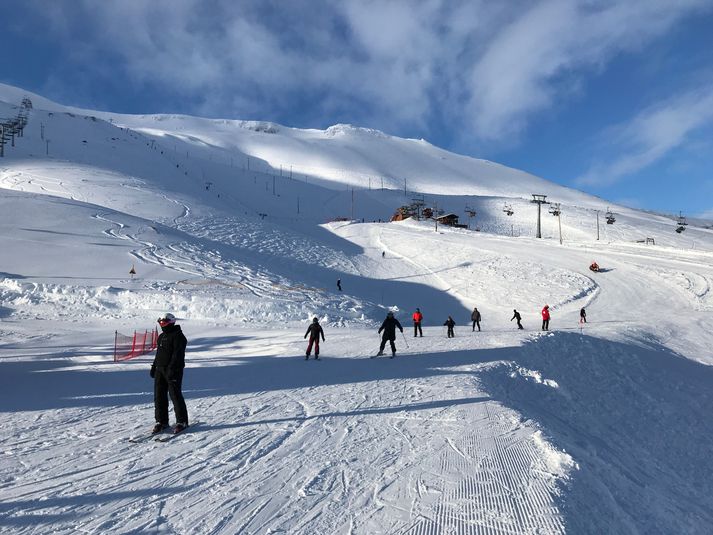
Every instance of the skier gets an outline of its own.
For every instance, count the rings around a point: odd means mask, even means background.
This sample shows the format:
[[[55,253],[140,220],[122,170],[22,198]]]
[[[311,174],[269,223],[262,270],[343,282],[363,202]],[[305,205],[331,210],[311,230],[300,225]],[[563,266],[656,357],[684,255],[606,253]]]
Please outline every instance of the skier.
[[[306,351],[306,355],[305,360],[308,360],[311,353],[312,347],[314,343],[315,355],[315,360],[319,360],[319,339],[321,334],[322,341],[325,341],[324,333],[322,327],[319,325],[317,317],[314,317],[311,324],[309,326],[304,336],[305,340],[309,334],[310,336],[308,346]]]
[[[337,279],[337,286],[339,291],[342,291],[341,283],[341,279]]]
[[[420,308],[416,308],[416,312],[414,312],[412,316],[414,325],[414,336],[415,338],[419,333],[422,338],[423,335],[421,326],[423,317],[421,311],[420,313]]]
[[[545,331],[549,330],[549,325],[550,317],[549,306],[545,305],[542,310],[541,312],[542,318],[542,330]]]
[[[389,340],[392,351],[392,359],[396,354],[396,347],[394,342],[396,337],[395,332],[397,327],[403,334],[403,329],[400,323],[394,316],[393,312],[389,311],[378,332],[379,333],[383,332],[380,348],[377,356],[382,356],[387,341]]]
[[[173,314],[167,313],[157,320],[163,332],[158,337],[156,355],[151,367],[150,375],[154,380],[155,425],[152,431],[155,435],[167,428],[169,419],[168,404],[168,396],[170,395],[176,418],[176,423],[172,432],[179,433],[188,427],[188,416],[185,401],[181,391],[181,387],[185,362],[185,352],[187,341]]]
[[[454,330],[455,322],[449,314],[447,321],[446,319],[446,322],[444,322],[444,326],[447,326],[447,337],[449,338],[454,337]]]
[[[580,323],[587,323],[586,315],[586,311],[584,307],[582,307],[580,311]]]
[[[382,258],[385,258],[385,251],[382,251]]]
[[[471,315],[471,319],[473,323],[472,326],[472,331],[474,332],[476,326],[476,324],[479,332],[481,331],[480,324],[481,319],[481,315],[477,308],[475,306]]]
[[[517,322],[518,329],[523,329],[523,327],[521,324],[521,316],[517,310],[515,309],[513,310],[514,314],[510,321],[512,321],[514,318]]]

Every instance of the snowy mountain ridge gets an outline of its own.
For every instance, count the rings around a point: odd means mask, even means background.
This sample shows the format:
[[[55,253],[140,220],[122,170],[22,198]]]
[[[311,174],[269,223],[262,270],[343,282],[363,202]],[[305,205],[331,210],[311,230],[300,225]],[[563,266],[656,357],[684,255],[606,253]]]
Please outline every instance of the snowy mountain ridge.
[[[67,108],[30,94],[33,104],[25,130],[0,160],[0,515],[0,531],[25,534],[129,533],[427,535],[431,534],[706,533],[713,522],[710,397],[712,389],[713,230],[690,225],[679,232],[676,219],[611,205],[616,220],[607,224],[605,201],[496,164],[449,153],[420,140],[406,140],[358,127],[336,125],[324,131],[295,129],[264,122],[224,121],[172,115],[132,116]],[[151,329],[165,312],[174,312],[188,339],[183,387],[192,426],[167,444],[146,437],[154,422],[151,354],[114,363],[115,334]],[[446,226],[429,219],[387,222],[398,207],[414,203],[458,215],[467,228]],[[395,359],[374,358],[381,340],[377,332],[388,310],[401,321]],[[305,360],[305,329],[316,316],[326,332],[318,362]],[[13,116],[26,91],[0,85],[0,116]],[[535,237],[538,207],[529,201],[534,192],[561,204],[561,214],[542,206],[540,239]],[[410,315],[418,307],[423,313],[423,336],[416,337]],[[455,322],[455,337],[447,338],[444,324],[449,315]],[[551,312],[550,330],[541,330],[544,304]],[[476,326],[470,317],[476,306],[483,316]]]

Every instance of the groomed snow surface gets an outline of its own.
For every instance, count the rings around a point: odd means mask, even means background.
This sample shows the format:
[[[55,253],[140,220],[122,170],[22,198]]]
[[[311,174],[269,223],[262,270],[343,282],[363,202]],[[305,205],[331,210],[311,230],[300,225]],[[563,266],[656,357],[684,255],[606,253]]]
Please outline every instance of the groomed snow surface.
[[[596,210],[606,211],[606,202],[494,164],[450,154],[425,143],[341,125],[323,132],[288,129],[277,125],[162,116],[133,117],[73,111],[31,95],[35,102],[25,134],[0,162],[0,514],[1,533],[332,534],[434,534],[710,533],[713,522],[713,386],[711,318],[713,310],[713,232],[693,225],[678,235],[672,219],[616,206],[617,223],[607,226],[600,213],[600,240],[596,239]],[[156,318],[167,310],[176,314],[189,341],[184,387],[192,427],[167,443],[128,440],[146,435],[153,425],[152,354],[119,363],[112,362],[114,334],[154,328]],[[432,221],[379,223],[416,194],[462,216],[465,204],[479,211],[470,229],[436,228]],[[378,357],[378,327],[389,309],[404,325],[396,358]],[[536,208],[527,201],[532,193],[550,194],[562,204],[562,245],[556,218],[543,213],[543,239],[533,238]],[[315,315],[326,330],[319,361],[305,361],[304,331]],[[3,114],[11,116],[21,91],[0,85]],[[414,338],[410,315],[419,306],[424,315],[424,337]],[[540,309],[548,303],[553,313],[549,332],[540,331]],[[474,305],[482,312],[481,332],[472,331],[469,318]],[[443,323],[449,314],[456,320],[455,338],[447,339]],[[415,177],[412,191],[399,190],[403,177]],[[520,310],[525,330],[516,329],[512,309]],[[598,274],[586,269],[593,259],[604,269]],[[580,308],[586,307],[589,322],[579,324]],[[502,213],[504,202],[514,206],[513,217]],[[655,237],[656,246],[637,243],[645,237]],[[303,172],[288,175],[289,161]]]

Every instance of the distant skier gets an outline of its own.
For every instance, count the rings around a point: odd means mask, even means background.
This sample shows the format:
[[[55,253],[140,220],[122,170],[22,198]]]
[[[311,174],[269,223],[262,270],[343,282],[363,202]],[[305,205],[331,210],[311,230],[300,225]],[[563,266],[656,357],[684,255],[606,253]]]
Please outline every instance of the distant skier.
[[[523,329],[523,327],[521,323],[521,316],[517,310],[515,309],[513,310],[514,314],[510,321],[512,321],[514,318],[517,322],[518,329]]]
[[[380,348],[377,356],[382,356],[387,341],[389,340],[392,351],[392,359],[396,354],[395,338],[396,338],[395,332],[397,327],[403,334],[403,329],[400,323],[394,316],[393,312],[389,311],[386,317],[378,331],[381,334],[383,332]]]
[[[450,315],[449,315],[447,320],[444,322],[444,326],[447,326],[447,337],[449,338],[454,337],[454,327],[456,323],[455,322]]]
[[[382,251],[382,258],[385,258],[385,251]]]
[[[423,316],[421,312],[420,313],[420,308],[416,308],[416,312],[414,312],[412,316],[414,325],[414,337],[416,337],[419,333],[421,338],[423,336],[421,327]]]
[[[319,360],[319,340],[321,335],[322,341],[325,341],[324,333],[322,328],[318,322],[318,318],[314,317],[304,336],[305,340],[309,334],[309,340],[305,360],[308,360],[312,350],[313,345],[314,343],[315,356],[315,360]]]
[[[169,395],[172,402],[176,419],[176,423],[173,432],[178,433],[188,427],[188,415],[185,401],[181,391],[181,387],[185,362],[185,352],[187,341],[173,314],[167,313],[157,320],[162,331],[157,340],[157,351],[150,370],[150,375],[154,380],[155,425],[152,431],[155,435],[168,427],[169,418],[168,401]]]
[[[481,315],[477,308],[475,306],[471,315],[472,325],[472,329],[473,333],[475,330],[476,325],[477,327],[479,332],[481,331],[480,324],[481,319]]]
[[[583,306],[580,311],[580,323],[587,323],[586,312],[585,308]]]
[[[542,310],[541,312],[542,318],[542,330],[545,331],[549,330],[550,313],[548,305],[545,305]]]
[[[341,279],[337,279],[337,286],[339,291],[342,291],[341,283]]]

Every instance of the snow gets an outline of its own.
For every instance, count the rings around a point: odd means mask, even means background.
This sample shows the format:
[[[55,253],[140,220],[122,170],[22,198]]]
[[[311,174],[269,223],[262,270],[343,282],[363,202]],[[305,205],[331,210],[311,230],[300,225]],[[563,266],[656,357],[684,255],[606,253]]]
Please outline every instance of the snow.
[[[356,534],[643,533],[705,533],[713,523],[711,439],[713,230],[692,224],[678,235],[674,218],[625,208],[494,163],[448,153],[421,140],[407,140],[347,124],[322,131],[294,129],[271,123],[213,120],[181,116],[132,116],[68,108],[28,93],[34,104],[27,128],[0,164],[0,533],[346,533]],[[127,441],[153,426],[151,355],[113,363],[113,334],[153,328],[158,314],[174,312],[189,340],[184,390],[193,427],[169,443]],[[416,194],[457,215],[468,205],[478,212],[469,229],[435,228],[433,221],[381,223]],[[371,358],[379,348],[378,327],[389,309],[404,325],[396,359]],[[535,192],[562,203],[562,245],[557,218],[543,210],[542,239],[534,238],[536,207],[528,201]],[[306,326],[317,315],[326,332],[319,362],[304,360]],[[2,85],[0,93],[2,115],[12,115],[26,91]],[[410,314],[418,306],[424,314],[424,337],[413,338]],[[482,332],[472,332],[469,317],[474,305],[482,312]],[[540,309],[550,304],[551,332],[540,332]],[[443,323],[449,314],[456,320],[455,339],[446,338]],[[523,332],[510,319],[514,308],[523,315]],[[607,206],[617,213],[614,226],[603,221]],[[579,324],[579,309],[586,306],[589,323]],[[604,269],[598,274],[587,269],[593,259]],[[657,245],[637,243],[650,236]]]

